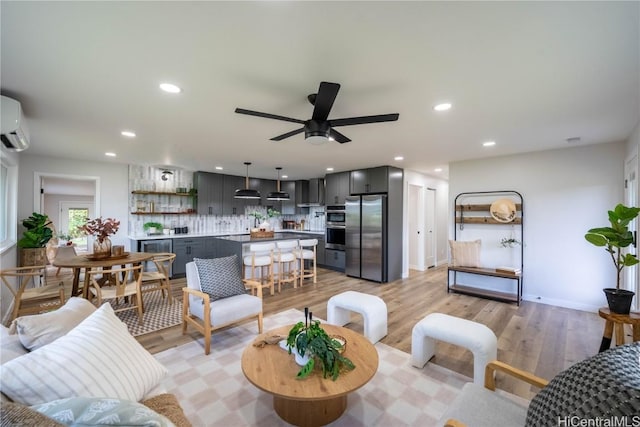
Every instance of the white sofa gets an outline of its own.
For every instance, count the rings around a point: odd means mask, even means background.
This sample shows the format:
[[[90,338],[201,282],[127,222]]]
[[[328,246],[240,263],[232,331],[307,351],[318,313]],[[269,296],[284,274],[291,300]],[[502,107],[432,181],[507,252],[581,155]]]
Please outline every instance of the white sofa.
[[[97,309],[85,299],[71,298],[62,308],[48,313],[21,317],[15,320],[10,329],[0,324],[0,385],[3,422],[14,411],[21,411],[18,417],[24,418],[27,406],[51,416],[48,410],[60,410],[52,402],[67,402],[86,417],[89,413],[79,403],[95,406],[100,399],[108,399],[112,403],[117,401],[119,405],[115,410],[147,411],[150,417],[158,416],[161,425],[190,426],[175,396],[168,394],[161,381],[168,371],[130,335],[125,324],[118,320],[108,302]],[[157,415],[166,412],[167,417]]]

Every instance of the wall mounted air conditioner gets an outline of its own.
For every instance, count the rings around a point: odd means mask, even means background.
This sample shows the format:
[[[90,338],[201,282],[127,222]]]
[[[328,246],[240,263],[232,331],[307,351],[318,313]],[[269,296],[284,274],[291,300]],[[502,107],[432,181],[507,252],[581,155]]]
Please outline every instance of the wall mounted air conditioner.
[[[29,135],[22,112],[21,104],[17,101],[11,98],[5,96],[1,96],[0,111],[0,138],[4,146],[8,149],[14,151],[22,151],[29,147]]]

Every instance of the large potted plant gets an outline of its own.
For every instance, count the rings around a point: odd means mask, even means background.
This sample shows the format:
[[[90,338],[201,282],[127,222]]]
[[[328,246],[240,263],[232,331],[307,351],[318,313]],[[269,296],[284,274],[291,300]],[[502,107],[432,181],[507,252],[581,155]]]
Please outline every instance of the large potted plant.
[[[23,220],[22,224],[25,228],[23,236],[18,242],[18,247],[21,248],[20,253],[20,258],[19,262],[21,266],[47,265],[46,249],[46,245],[53,236],[53,230],[49,227],[52,223],[46,214],[41,214],[34,212],[31,216]]]
[[[639,216],[640,208],[634,207],[627,207],[619,203],[613,210],[608,211],[608,216],[611,227],[601,227],[589,229],[585,237],[586,240],[596,246],[603,247],[610,255],[616,270],[616,288],[604,288],[610,310],[615,313],[622,314],[629,314],[634,292],[626,290],[620,288],[622,271],[626,267],[634,266],[640,262],[636,256],[630,253],[626,253],[624,249],[634,243],[634,235],[629,229],[629,223]]]
[[[289,352],[295,352],[296,362],[302,366],[301,370],[298,372],[297,377],[301,379],[306,377],[312,373],[317,363],[321,366],[324,378],[330,377],[335,381],[342,370],[353,370],[355,366],[350,359],[342,355],[346,342],[338,337],[329,336],[320,325],[320,321],[312,319],[312,315],[308,312],[308,308],[305,308],[305,322],[298,322],[289,332],[287,339],[287,345]]]

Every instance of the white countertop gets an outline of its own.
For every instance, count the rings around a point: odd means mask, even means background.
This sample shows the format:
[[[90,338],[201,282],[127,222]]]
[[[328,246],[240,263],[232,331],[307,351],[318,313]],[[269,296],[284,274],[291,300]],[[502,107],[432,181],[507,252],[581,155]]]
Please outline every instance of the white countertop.
[[[205,233],[172,234],[164,235],[166,234],[154,235],[130,235],[127,237],[131,240],[139,241],[144,240],[172,239],[187,238],[213,237],[250,234],[245,232],[207,232]],[[274,230],[279,233],[293,233],[300,234],[321,235],[325,234],[325,230]]]

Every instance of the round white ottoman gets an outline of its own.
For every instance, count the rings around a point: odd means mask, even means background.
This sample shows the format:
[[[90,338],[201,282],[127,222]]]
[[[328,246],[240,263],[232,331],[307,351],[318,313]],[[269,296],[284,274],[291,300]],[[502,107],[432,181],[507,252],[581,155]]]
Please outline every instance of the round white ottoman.
[[[329,298],[327,305],[327,323],[339,326],[342,326],[350,322],[350,312],[356,312],[362,315],[364,320],[364,335],[370,342],[374,344],[387,335],[387,309],[386,305],[382,299],[376,296],[353,291],[347,291]]]
[[[484,382],[484,373],[487,362],[497,359],[497,338],[491,329],[486,326],[476,322],[440,313],[432,313],[416,324],[412,331],[412,365],[421,369],[435,354],[436,339],[463,347],[471,351],[474,359],[474,383],[482,386]]]

